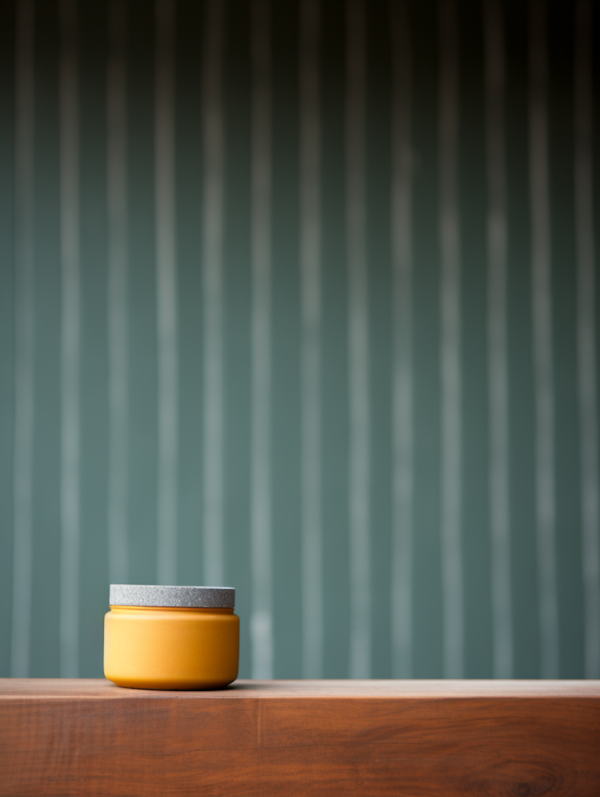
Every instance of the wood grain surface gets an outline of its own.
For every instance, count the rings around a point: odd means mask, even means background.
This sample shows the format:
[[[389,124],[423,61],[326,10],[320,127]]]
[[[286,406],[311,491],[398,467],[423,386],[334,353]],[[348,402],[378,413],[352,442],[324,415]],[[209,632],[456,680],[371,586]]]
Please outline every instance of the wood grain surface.
[[[434,797],[461,795],[528,797],[567,795],[600,797],[600,682],[401,681],[239,682],[222,692],[165,692],[121,689],[102,680],[40,680],[0,679],[0,795],[120,795],[214,795],[220,797],[270,797],[274,795]]]

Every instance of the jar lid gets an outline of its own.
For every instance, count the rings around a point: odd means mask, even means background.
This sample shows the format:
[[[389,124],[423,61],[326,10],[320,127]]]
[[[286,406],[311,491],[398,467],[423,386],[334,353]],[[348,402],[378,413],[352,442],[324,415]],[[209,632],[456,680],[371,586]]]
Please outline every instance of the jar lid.
[[[114,606],[178,607],[187,608],[235,608],[235,589],[227,587],[171,586],[149,585],[120,585],[110,584],[109,605]]]

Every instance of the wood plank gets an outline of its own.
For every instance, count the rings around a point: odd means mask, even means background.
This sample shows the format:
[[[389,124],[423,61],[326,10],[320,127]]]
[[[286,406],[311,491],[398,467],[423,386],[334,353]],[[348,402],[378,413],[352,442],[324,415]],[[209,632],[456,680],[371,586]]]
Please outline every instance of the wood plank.
[[[0,795],[121,795],[200,795],[269,797],[277,795],[389,795],[409,797],[468,795],[600,795],[600,682],[401,681],[239,682],[222,692],[164,692],[120,689],[103,680],[33,680],[0,679]]]

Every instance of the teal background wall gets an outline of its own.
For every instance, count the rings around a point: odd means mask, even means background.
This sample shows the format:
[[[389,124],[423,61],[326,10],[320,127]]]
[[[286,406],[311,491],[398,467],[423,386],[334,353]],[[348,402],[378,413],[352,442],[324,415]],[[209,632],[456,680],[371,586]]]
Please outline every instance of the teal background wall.
[[[242,677],[600,677],[600,572],[597,415],[599,146],[598,53],[600,15],[590,2],[463,0],[434,2],[213,0],[203,2],[119,0],[22,0],[0,6],[0,676],[101,676],[102,626],[110,582],[233,585],[242,622]]]

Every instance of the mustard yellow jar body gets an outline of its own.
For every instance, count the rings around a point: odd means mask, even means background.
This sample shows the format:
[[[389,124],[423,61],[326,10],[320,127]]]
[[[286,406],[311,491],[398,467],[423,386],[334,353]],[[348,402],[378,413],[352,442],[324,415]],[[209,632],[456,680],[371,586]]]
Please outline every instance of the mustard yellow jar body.
[[[119,686],[148,689],[187,690],[219,689],[226,686],[237,678],[239,657],[239,620],[232,607],[206,606],[149,606],[111,605],[111,609],[105,617],[104,673],[107,678]]]

